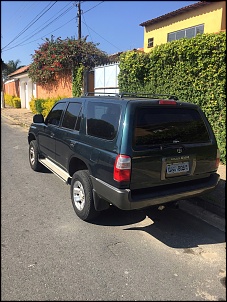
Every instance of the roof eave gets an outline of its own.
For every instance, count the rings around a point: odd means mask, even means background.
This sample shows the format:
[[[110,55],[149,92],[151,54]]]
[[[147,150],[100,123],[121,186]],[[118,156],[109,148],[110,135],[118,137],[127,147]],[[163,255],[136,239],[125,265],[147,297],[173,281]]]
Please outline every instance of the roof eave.
[[[201,7],[210,4],[214,2],[200,1],[199,2],[185,7],[179,9],[158,17],[144,22],[138,25],[142,26],[146,26],[155,24],[173,17],[195,9],[199,7]]]

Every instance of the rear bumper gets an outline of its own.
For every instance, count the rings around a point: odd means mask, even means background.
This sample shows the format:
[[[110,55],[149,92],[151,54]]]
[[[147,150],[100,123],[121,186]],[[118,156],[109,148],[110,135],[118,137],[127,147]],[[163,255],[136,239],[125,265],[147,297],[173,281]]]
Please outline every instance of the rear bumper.
[[[214,189],[218,183],[220,175],[216,173],[210,175],[210,177],[205,178],[194,181],[190,181],[179,184],[163,186],[157,188],[153,188],[137,190],[132,191],[129,189],[119,189],[112,186],[99,179],[95,178],[91,176],[92,181],[93,185],[93,189],[99,197],[105,199],[110,203],[123,210],[129,210],[145,208],[151,206],[165,203],[181,199],[184,199],[203,194],[208,192]]]

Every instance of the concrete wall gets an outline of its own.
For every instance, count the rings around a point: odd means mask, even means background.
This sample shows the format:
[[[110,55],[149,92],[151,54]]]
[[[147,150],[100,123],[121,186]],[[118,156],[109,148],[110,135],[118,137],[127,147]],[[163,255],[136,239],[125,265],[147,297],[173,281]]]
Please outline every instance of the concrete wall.
[[[8,94],[13,96],[20,97],[19,80],[10,80],[5,83],[4,82],[3,89],[4,94]]]
[[[54,98],[59,96],[62,97],[72,97],[72,80],[71,71],[67,74],[62,74],[58,76],[57,81],[54,85],[50,84],[43,86],[33,83],[31,79],[29,78],[27,73],[21,75],[17,75],[18,78],[7,81],[3,86],[3,90],[4,94],[8,94],[14,96],[20,97],[21,101],[21,108],[25,108],[30,109],[29,103],[33,97],[38,98],[43,98],[45,99],[50,98]],[[92,71],[87,73],[84,80],[85,92],[94,92],[94,71]]]
[[[61,96],[66,97],[72,97],[72,78],[71,73],[67,73],[69,74],[63,76],[63,75],[58,77],[57,82],[56,84],[52,85],[49,84],[45,86],[41,86],[37,84],[36,89],[36,97],[39,98],[44,98]]]

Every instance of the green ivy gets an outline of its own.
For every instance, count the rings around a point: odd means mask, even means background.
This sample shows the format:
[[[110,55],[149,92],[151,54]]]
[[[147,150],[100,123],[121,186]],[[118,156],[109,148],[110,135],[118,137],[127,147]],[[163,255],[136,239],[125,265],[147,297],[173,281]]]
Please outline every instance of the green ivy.
[[[152,49],[150,53],[143,53],[134,51],[130,51],[122,54],[120,58],[120,71],[118,80],[120,91],[135,92],[145,92],[176,95],[182,101],[195,103],[201,107],[208,119],[214,131],[221,154],[221,159],[222,163],[226,164],[226,69],[226,32],[221,32],[217,34],[202,34],[190,39],[185,38],[157,46]]]
[[[72,91],[73,97],[80,97],[82,93],[83,83],[83,76],[85,68],[84,67],[81,63],[79,66],[74,68],[73,70],[72,79]]]

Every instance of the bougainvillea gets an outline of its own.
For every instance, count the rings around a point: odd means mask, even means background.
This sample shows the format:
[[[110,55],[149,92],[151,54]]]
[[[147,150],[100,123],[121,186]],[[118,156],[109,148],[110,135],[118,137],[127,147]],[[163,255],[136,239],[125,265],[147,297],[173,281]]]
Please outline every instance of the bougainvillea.
[[[50,84],[55,82],[57,73],[61,72],[66,73],[73,70],[75,67],[83,65],[85,68],[90,69],[97,65],[108,63],[109,59],[107,54],[97,48],[97,45],[92,42],[88,42],[84,39],[77,40],[68,38],[64,40],[60,38],[54,39],[52,35],[51,39],[46,38],[46,40],[32,56],[32,62],[29,68],[28,74],[32,81],[41,85]]]

